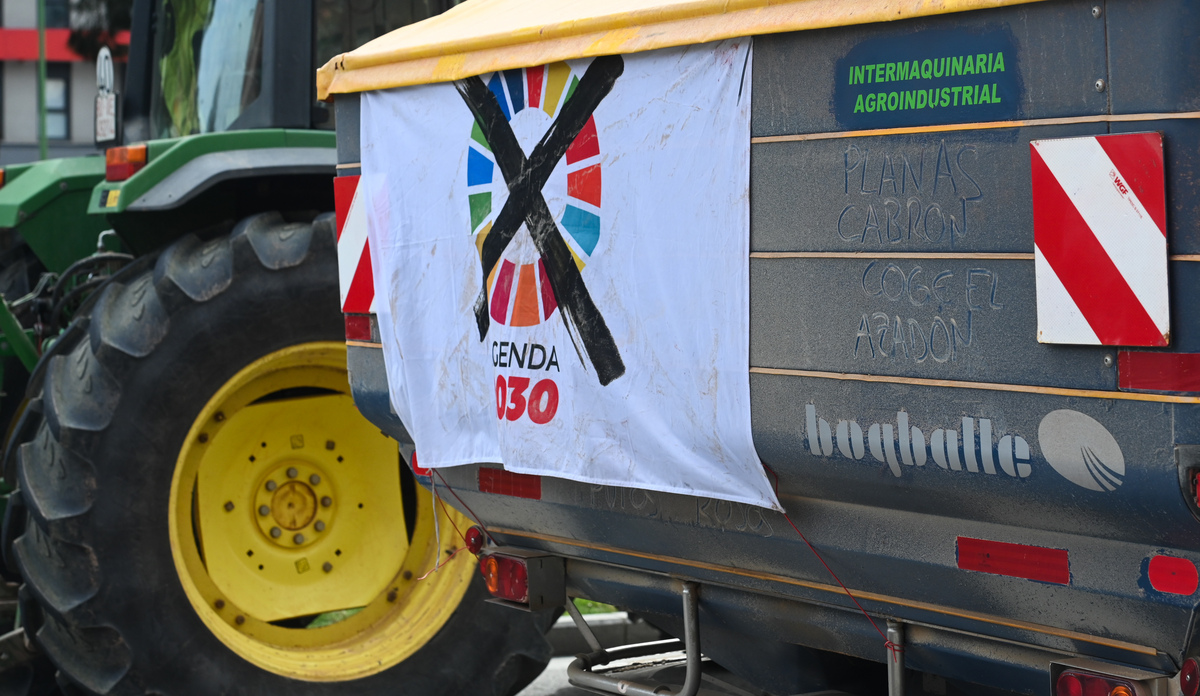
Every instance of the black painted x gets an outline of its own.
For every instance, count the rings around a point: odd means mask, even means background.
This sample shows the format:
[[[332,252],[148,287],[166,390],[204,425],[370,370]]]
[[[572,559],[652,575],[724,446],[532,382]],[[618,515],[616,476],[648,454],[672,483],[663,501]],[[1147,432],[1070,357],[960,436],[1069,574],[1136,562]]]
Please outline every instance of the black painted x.
[[[606,323],[591,296],[542,194],[542,189],[556,165],[623,71],[623,60],[618,56],[604,56],[593,61],[555,120],[527,159],[495,96],[478,76],[456,81],[455,86],[480,126],[508,188],[509,195],[481,249],[483,288],[474,306],[481,342],[485,338],[490,322],[487,306],[487,278],[521,225],[525,223],[544,264],[561,316],[569,331],[573,323],[602,386],[624,375],[625,367]]]

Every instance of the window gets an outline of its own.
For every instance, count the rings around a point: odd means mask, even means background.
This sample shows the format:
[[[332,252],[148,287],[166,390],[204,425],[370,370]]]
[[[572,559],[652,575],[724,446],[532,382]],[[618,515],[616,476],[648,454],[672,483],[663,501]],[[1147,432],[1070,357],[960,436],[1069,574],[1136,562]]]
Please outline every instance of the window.
[[[45,90],[47,138],[51,140],[66,140],[70,138],[69,119],[69,87],[70,65],[66,63],[48,63]]]
[[[69,0],[45,0],[45,19],[47,28],[69,28],[70,22],[70,15]]]
[[[229,130],[259,96],[261,90],[265,19],[265,0],[160,0],[154,43],[151,122],[153,137],[172,137]]]

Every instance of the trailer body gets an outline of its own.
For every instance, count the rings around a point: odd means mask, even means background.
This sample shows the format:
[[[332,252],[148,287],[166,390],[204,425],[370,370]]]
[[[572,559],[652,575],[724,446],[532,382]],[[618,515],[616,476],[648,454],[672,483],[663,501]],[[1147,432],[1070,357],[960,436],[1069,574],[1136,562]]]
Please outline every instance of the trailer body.
[[[566,593],[627,607],[681,637],[680,580],[699,584],[700,641],[707,656],[774,693],[799,693],[842,655],[883,663],[890,658],[875,625],[903,624],[905,660],[931,694],[954,682],[1029,694],[1050,694],[1064,664],[1139,671],[1135,681],[1149,693],[1178,694],[1180,668],[1197,653],[1198,474],[1200,470],[1200,387],[1189,375],[1200,348],[1198,207],[1200,82],[1193,75],[1200,42],[1200,10],[1185,1],[959,3],[964,12],[920,8],[897,16],[835,2],[824,16],[790,14],[792,25],[754,23],[750,190],[750,388],[755,447],[777,486],[788,515],[739,503],[511,473],[494,463],[416,471],[421,482],[471,510],[497,543],[563,558]],[[1031,143],[1137,133],[1162,140],[1170,327],[1165,347],[1041,343],[1038,332],[1055,328],[1039,311],[1035,231],[1035,197],[1043,195]],[[527,66],[521,61],[653,49],[655,31],[713,38],[736,35],[748,9],[738,6],[724,19],[712,8],[685,19],[649,13],[619,36],[601,8],[572,35],[565,22],[545,25],[546,38],[479,39],[482,46],[444,47],[443,65],[471,65],[480,73]],[[359,160],[359,92],[455,78],[423,69],[416,48],[397,39],[350,54],[323,78],[337,105],[339,176],[356,176]],[[385,432],[417,449],[390,404],[379,333],[367,306],[346,307],[351,381],[359,408]],[[1119,298],[1100,275],[1084,276],[1077,290],[1115,307]],[[435,28],[445,39],[453,14]]]

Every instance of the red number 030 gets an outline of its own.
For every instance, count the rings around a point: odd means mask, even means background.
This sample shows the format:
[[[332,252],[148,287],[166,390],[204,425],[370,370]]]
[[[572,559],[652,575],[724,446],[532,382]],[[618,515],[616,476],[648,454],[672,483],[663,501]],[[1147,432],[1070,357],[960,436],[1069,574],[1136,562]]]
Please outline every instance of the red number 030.
[[[530,420],[536,424],[547,424],[555,417],[559,401],[559,393],[556,383],[548,378],[536,382],[526,398],[525,393],[530,384],[530,378],[515,376],[505,377],[501,375],[496,380],[496,397],[498,418],[516,422],[526,412]]]

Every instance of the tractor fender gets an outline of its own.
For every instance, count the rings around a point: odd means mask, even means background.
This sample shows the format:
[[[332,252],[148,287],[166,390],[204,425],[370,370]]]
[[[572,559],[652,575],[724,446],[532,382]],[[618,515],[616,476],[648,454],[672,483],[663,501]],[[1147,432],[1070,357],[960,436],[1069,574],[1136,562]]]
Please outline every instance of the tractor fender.
[[[231,150],[203,154],[189,161],[130,203],[126,210],[132,212],[167,211],[183,205],[222,181],[294,175],[333,175],[336,162],[336,151],[326,147],[275,147]]]

